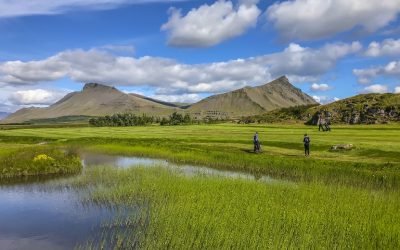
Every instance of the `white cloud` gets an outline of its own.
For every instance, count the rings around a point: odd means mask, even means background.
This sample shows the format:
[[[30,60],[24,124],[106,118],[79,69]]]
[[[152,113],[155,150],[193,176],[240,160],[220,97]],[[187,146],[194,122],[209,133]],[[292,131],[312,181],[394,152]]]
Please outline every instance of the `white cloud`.
[[[37,84],[43,82],[49,82],[67,77],[77,82],[95,82],[112,85],[139,86],[145,86],[157,89],[155,94],[164,95],[171,95],[197,93],[217,93],[231,90],[245,86],[262,84],[282,75],[288,75],[289,79],[296,82],[309,81],[317,81],[318,77],[333,68],[338,60],[352,53],[359,51],[361,47],[358,42],[350,44],[329,44],[317,49],[306,48],[296,44],[292,44],[282,52],[247,58],[204,64],[184,64],[171,59],[146,56],[138,58],[131,56],[116,56],[107,51],[96,49],[86,51],[82,50],[72,50],[59,53],[43,60],[23,62],[19,61],[11,61],[0,63],[0,83],[16,86],[23,84]]]
[[[388,91],[388,87],[385,85],[377,84],[372,85],[368,86],[363,89],[363,93],[387,93]]]
[[[357,76],[358,80],[359,83],[364,84],[369,84],[372,80],[373,79],[379,76],[391,76],[400,77],[400,61],[393,61],[386,64],[388,65],[382,66],[373,67],[366,69],[355,69],[353,70],[353,74]]]
[[[396,86],[394,90],[394,93],[399,94],[400,94],[400,86]]]
[[[178,102],[183,103],[194,103],[202,99],[202,98],[200,95],[196,94],[184,94],[180,95],[154,95],[150,97],[152,98],[168,102],[172,102],[174,103]]]
[[[209,47],[231,38],[238,36],[246,32],[250,28],[256,25],[258,17],[261,12],[256,5],[258,1],[241,1],[236,8],[231,1],[220,0],[211,5],[205,4],[196,9],[192,9],[184,17],[179,9],[171,9],[168,22],[162,25],[161,30],[167,31],[168,35],[168,44],[173,46],[182,47]]]
[[[335,34],[351,30],[355,28],[360,27],[369,32],[373,32],[385,26],[395,20],[400,10],[400,0],[350,0],[292,0],[290,1],[280,1],[270,6],[266,12],[268,20],[273,23],[276,29],[280,32],[282,37],[286,39],[294,39],[311,40],[331,37]]]
[[[311,90],[314,91],[326,91],[331,89],[331,87],[327,84],[321,84],[313,83],[311,86]]]
[[[67,92],[63,91],[53,91],[42,89],[32,89],[30,90],[22,90],[14,92],[9,98],[9,100],[12,104],[17,105],[48,105],[53,103],[57,101],[63,97]]]
[[[339,98],[335,97],[331,98],[333,97],[325,96],[321,96],[313,95],[312,98],[317,102],[321,104],[325,104],[332,103],[332,102],[340,100]]]
[[[328,44],[319,49],[305,48],[293,43],[281,53],[277,53],[265,56],[264,60],[268,62],[271,66],[271,73],[274,75],[281,75],[285,74],[292,75],[299,77],[303,77],[308,76],[304,81],[312,81],[316,79],[310,76],[318,76],[333,68],[335,65],[338,59],[342,58],[350,54],[360,51],[362,47],[359,42],[354,42],[351,44],[346,44],[340,43],[332,44]]]
[[[32,1],[28,0],[0,0],[0,18],[9,17],[23,16],[34,15],[48,15],[59,14],[67,12],[76,9],[85,9],[93,10],[112,9],[118,7],[122,5],[131,4],[138,4],[158,2],[171,2],[184,1],[182,0],[36,0]]]
[[[376,42],[372,42],[370,43],[368,48],[365,53],[366,56],[374,57],[385,56],[395,56],[400,55],[400,39],[396,40],[392,39],[387,39],[380,43]]]

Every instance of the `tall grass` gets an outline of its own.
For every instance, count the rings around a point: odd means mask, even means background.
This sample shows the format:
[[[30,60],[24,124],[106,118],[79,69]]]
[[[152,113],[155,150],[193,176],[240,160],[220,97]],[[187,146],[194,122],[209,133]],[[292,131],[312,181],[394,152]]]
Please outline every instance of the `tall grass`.
[[[398,191],[392,192],[374,191],[349,187],[327,186],[316,183],[290,185],[284,184],[271,184],[233,179],[223,179],[200,176],[190,178],[162,169],[137,168],[125,170],[116,170],[108,168],[92,168],[72,184],[80,186],[91,183],[93,189],[89,199],[93,202],[117,206],[138,206],[145,210],[126,219],[128,225],[132,220],[134,225],[122,233],[112,233],[114,242],[119,242],[119,247],[129,248],[133,244],[145,249],[309,249],[398,249],[400,245],[400,195]]]
[[[228,150],[221,148],[214,150],[213,146],[195,145],[191,147],[186,144],[182,145],[178,143],[168,142],[164,142],[159,145],[146,141],[136,140],[130,144],[100,144],[88,147],[89,150],[110,154],[119,154],[152,157],[158,157],[178,163],[184,163],[208,166],[220,169],[232,170],[252,173],[256,176],[268,175],[276,178],[310,182],[318,181],[329,184],[366,187],[384,189],[400,188],[400,167],[398,164],[386,163],[379,164],[375,163],[359,162],[350,162],[336,161],[332,159],[317,159],[301,157],[288,157],[276,155],[261,155],[249,153],[242,153],[235,150]]]
[[[169,126],[159,126],[116,128],[67,128],[25,129],[0,131],[0,138],[3,143],[35,143],[43,141],[62,146],[67,145],[78,145],[87,149],[108,153],[164,158],[176,162],[205,165],[217,168],[250,172],[256,175],[270,175],[277,178],[286,178],[298,181],[323,181],[330,184],[358,186],[366,186],[389,189],[400,187],[400,146],[400,125],[360,126],[334,126],[331,133],[318,133],[315,127],[299,125],[242,125],[222,124],[220,125],[197,125],[173,127]],[[252,143],[252,135],[255,131],[259,131],[263,151],[260,155],[251,153]],[[311,135],[311,158],[304,158],[303,153],[302,137],[305,131]],[[349,143],[355,145],[355,149],[350,151],[329,151],[331,145]]]
[[[50,175],[71,174],[80,172],[82,168],[81,162],[76,152],[70,150],[62,151],[58,148],[47,146],[41,146],[31,147],[27,146],[25,147],[21,147],[10,151],[0,156],[0,181],[10,178],[31,176]]]

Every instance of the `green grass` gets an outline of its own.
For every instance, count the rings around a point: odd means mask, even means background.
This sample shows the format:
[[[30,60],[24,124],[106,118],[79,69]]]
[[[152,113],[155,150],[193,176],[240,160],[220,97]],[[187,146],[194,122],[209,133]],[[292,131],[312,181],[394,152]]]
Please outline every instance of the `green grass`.
[[[274,177],[293,180],[293,183],[269,183],[199,176],[187,177],[158,168],[141,168],[122,170],[98,167],[85,169],[82,175],[66,181],[63,185],[86,189],[84,201],[108,206],[133,209],[127,218],[119,218],[104,227],[107,242],[91,242],[81,247],[98,249],[100,245],[121,248],[134,245],[146,249],[312,249],[400,249],[400,125],[344,126],[334,126],[331,133],[316,132],[318,128],[300,125],[248,125],[220,124],[213,125],[125,127],[101,128],[82,127],[70,128],[47,128],[0,130],[0,159],[12,159],[10,162],[31,161],[41,148],[49,150],[68,147],[79,147],[83,150],[102,152],[109,154],[145,156],[168,159],[175,162],[187,163],[248,172],[258,175],[268,174]],[[252,153],[252,136],[255,131],[259,132],[263,151],[260,155]],[[311,158],[303,157],[302,137],[307,132],[311,137]],[[352,143],[356,148],[350,151],[334,152],[329,150],[333,144]],[[28,157],[26,152],[35,152]],[[6,167],[0,162],[3,172]],[[45,141],[47,145],[37,146]]]
[[[142,211],[133,213],[118,223],[119,228],[107,227],[116,248],[124,248],[134,245],[144,249],[319,249],[398,249],[400,245],[400,210],[399,192],[385,192],[354,188],[325,186],[317,183],[277,184],[199,176],[190,178],[162,169],[135,168],[126,170],[117,170],[109,168],[95,168],[87,170],[87,174],[74,181],[73,186],[91,186],[91,194],[85,198],[94,203],[120,207],[139,207]],[[96,249],[97,245],[90,244],[85,247]]]
[[[70,151],[64,152],[57,148],[45,146],[37,146],[33,147],[29,145],[20,145],[16,146],[15,144],[5,148],[3,144],[0,148],[0,182],[11,178],[33,176],[55,175],[79,173],[81,171],[82,167],[79,157],[74,152]]]
[[[228,169],[251,172],[258,175],[263,174],[300,181],[322,181],[326,183],[335,183],[339,185],[370,186],[389,189],[400,186],[400,146],[400,125],[372,126],[336,126],[331,133],[318,132],[315,127],[299,125],[275,125],[267,126],[222,124],[218,125],[166,126],[95,128],[64,128],[24,129],[0,131],[0,140],[4,143],[12,142],[27,143],[34,143],[46,141],[56,145],[78,145],[86,149],[114,154],[134,155],[164,158],[172,161],[210,166],[217,168]],[[251,154],[252,144],[252,136],[255,131],[259,132],[262,144],[263,154]],[[306,131],[311,137],[311,158],[304,158],[303,153],[302,137]],[[339,152],[333,152],[329,150],[332,145],[351,142],[355,147],[353,151]]]

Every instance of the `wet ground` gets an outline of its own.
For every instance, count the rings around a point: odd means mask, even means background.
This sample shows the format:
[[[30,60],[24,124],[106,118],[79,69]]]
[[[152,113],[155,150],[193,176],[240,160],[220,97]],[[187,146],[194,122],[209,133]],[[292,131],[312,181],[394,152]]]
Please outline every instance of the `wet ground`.
[[[19,183],[12,183],[0,186],[0,249],[4,250],[13,249],[46,250],[71,249],[78,245],[85,244],[88,239],[94,238],[101,233],[101,225],[104,221],[111,220],[117,213],[107,208],[94,205],[83,204],[80,199],[80,191],[61,187],[58,183],[66,178],[75,178],[73,177],[65,177],[51,180],[36,180]],[[116,156],[86,153],[81,156],[84,167],[92,167],[98,165],[105,165],[118,168],[125,168],[138,166],[147,167],[161,166],[175,171],[179,174],[190,176],[196,175],[217,176],[224,178],[236,178],[269,182],[282,182],[266,176],[257,177],[250,174],[238,172],[218,170],[210,168],[190,165],[177,165],[164,160],[135,157]]]

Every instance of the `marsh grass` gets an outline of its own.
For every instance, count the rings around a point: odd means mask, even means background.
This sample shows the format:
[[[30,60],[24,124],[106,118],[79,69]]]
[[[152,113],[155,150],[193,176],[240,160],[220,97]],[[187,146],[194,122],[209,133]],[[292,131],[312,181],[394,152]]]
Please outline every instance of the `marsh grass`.
[[[158,126],[119,128],[59,128],[0,130],[0,167],[8,159],[9,165],[18,168],[40,154],[46,154],[56,160],[73,159],[61,151],[51,154],[52,150],[70,146],[109,154],[143,156],[166,159],[170,161],[252,173],[257,176],[268,175],[277,178],[294,180],[296,184],[265,183],[254,181],[200,176],[186,177],[177,172],[160,168],[147,168],[115,169],[104,167],[93,167],[84,169],[83,174],[68,180],[66,185],[89,190],[82,199],[87,202],[105,206],[131,208],[134,212],[104,224],[104,235],[97,241],[90,241],[81,248],[98,249],[123,248],[168,249],[400,249],[400,148],[399,125],[371,126],[334,126],[331,133],[316,133],[315,128],[298,125],[276,125],[270,126],[221,124],[171,127],[167,126]],[[304,158],[301,140],[305,132],[311,135],[311,158]],[[260,155],[251,153],[252,144],[251,138],[255,131],[259,132],[263,151]],[[343,152],[333,152],[329,150],[333,144],[350,143],[356,146],[354,150]],[[32,173],[44,173],[51,170],[32,166]],[[38,147],[37,144],[44,141],[50,144]],[[79,150],[70,150],[74,156]]]
[[[69,150],[63,151],[58,148],[51,146],[26,146],[21,148],[12,150],[5,154],[0,156],[0,180],[3,180],[11,178],[32,176],[47,175],[54,175],[71,174],[80,172],[82,168],[81,162],[77,154]]]
[[[242,152],[234,148],[226,148],[220,147],[216,150],[214,145],[194,145],[171,142],[166,141],[153,143],[146,140],[144,142],[140,140],[132,140],[126,144],[120,141],[119,144],[100,144],[88,146],[89,150],[110,154],[118,154],[151,157],[167,159],[176,163],[201,165],[226,170],[231,170],[243,172],[248,172],[257,176],[268,175],[275,178],[286,179],[297,181],[313,182],[317,181],[329,184],[352,186],[366,187],[382,189],[391,189],[400,187],[400,165],[391,163],[376,163],[343,161],[339,161],[332,159],[317,159],[311,158],[264,154],[255,154],[246,152]]]
[[[142,212],[134,215],[117,224],[136,225],[123,232],[116,230],[112,235],[114,246],[126,247],[135,246],[145,249],[311,249],[315,248],[326,249],[398,249],[400,245],[400,207],[398,191],[387,192],[349,187],[327,186],[320,183],[299,183],[295,185],[262,183],[243,180],[208,177],[203,176],[187,177],[175,172],[161,168],[135,168],[124,170],[117,170],[110,168],[91,168],[84,175],[75,180],[71,185],[92,185],[91,200],[98,204],[108,204],[114,206],[135,206],[142,207]]]
[[[0,137],[2,144],[17,143],[36,143],[46,141],[53,145],[63,146],[68,145],[79,146],[88,150],[112,154],[153,157],[167,159],[174,162],[208,166],[216,168],[247,172],[257,175],[269,175],[276,178],[284,178],[296,181],[305,181],[309,182],[320,181],[330,184],[365,187],[371,187],[389,190],[400,186],[400,125],[344,126],[334,126],[331,133],[316,132],[317,128],[309,126],[297,125],[243,125],[222,124],[216,125],[168,126],[92,128],[61,128],[0,130]],[[254,131],[259,131],[263,151],[260,155],[251,153],[252,145],[251,138]],[[311,135],[311,158],[304,158],[303,153],[302,136],[305,131]],[[336,152],[330,151],[330,146],[342,143],[350,143],[356,146],[354,150],[343,152]]]

